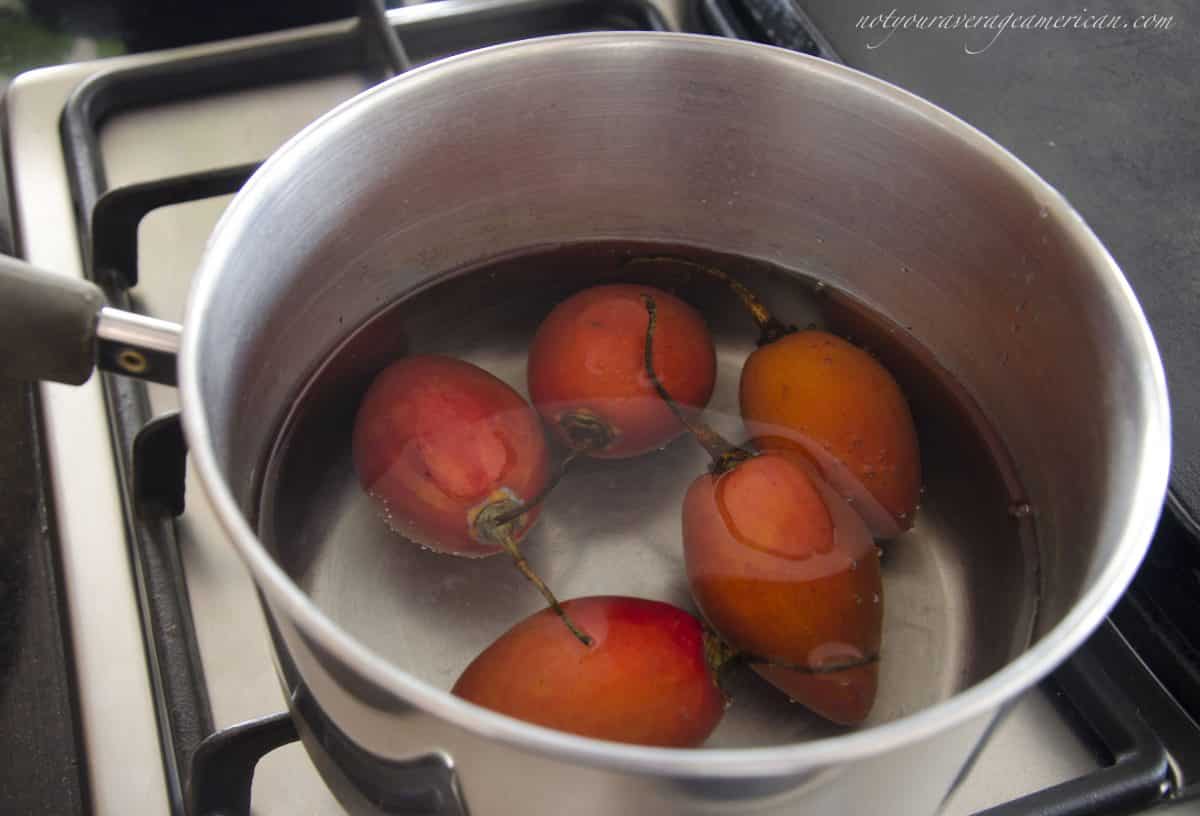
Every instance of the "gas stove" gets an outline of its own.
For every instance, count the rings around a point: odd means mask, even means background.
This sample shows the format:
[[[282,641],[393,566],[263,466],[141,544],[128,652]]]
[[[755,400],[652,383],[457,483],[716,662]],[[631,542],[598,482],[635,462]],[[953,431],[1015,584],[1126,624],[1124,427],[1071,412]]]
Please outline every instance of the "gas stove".
[[[184,497],[176,494],[179,441],[174,390],[103,375],[78,388],[43,384],[40,398],[77,720],[83,798],[96,814],[204,814],[252,809],[255,814],[343,813],[295,738],[272,660],[269,639],[254,587],[189,473]],[[212,228],[238,187],[268,154],[313,119],[391,73],[398,59],[378,30],[382,17],[364,17],[217,43],[40,69],[17,78],[6,97],[8,161],[19,254],[41,267],[97,280],[115,303],[152,316],[180,322],[189,282]],[[1129,598],[1081,652],[1054,676],[1015,702],[946,804],[944,813],[1136,813],[1183,790],[1199,770],[1200,734],[1185,707],[1188,686],[1157,680],[1129,639],[1156,640],[1147,605]],[[666,29],[748,37],[838,60],[836,49],[791,3],[584,2],[580,0],[445,0],[388,11],[386,18],[415,64],[508,39],[592,29]],[[1164,534],[1195,548],[1187,524],[1169,516]]]

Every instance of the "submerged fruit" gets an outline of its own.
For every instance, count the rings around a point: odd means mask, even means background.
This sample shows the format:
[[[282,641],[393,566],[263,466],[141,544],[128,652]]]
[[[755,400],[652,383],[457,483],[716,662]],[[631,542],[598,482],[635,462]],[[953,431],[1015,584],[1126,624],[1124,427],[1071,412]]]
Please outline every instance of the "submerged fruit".
[[[892,376],[880,363],[864,351],[825,331],[811,330],[788,334],[761,347],[748,358],[742,371],[740,387],[741,411],[749,432],[760,449],[787,448],[800,449],[814,459],[827,480],[853,501],[877,536],[890,537],[911,526],[920,495],[920,458],[914,423],[906,399]]]
[[[810,459],[791,451],[758,452],[731,445],[703,421],[679,416],[712,459],[711,469],[690,484],[682,509],[683,547],[690,588],[704,616],[729,646],[771,683],[822,716],[844,725],[864,721],[875,700],[882,625],[882,588],[877,549],[863,520],[819,477]],[[657,378],[652,358],[657,306],[651,297],[644,302],[649,318],[643,359],[647,374],[663,402],[675,411],[673,397]]]
[[[518,719],[596,739],[665,747],[693,747],[701,744],[718,725],[726,704],[705,658],[705,635],[699,622],[689,614],[666,603],[635,598],[609,596],[567,600],[562,607],[594,637],[594,644],[586,647],[570,635],[548,609],[524,619],[488,647],[465,670],[451,691],[464,699]]]
[[[648,256],[631,261],[640,264],[683,264],[725,284],[741,301],[760,331],[759,348],[749,356],[742,370],[740,389],[741,413],[756,448],[785,448],[804,453],[836,491],[852,503],[876,537],[893,538],[913,525],[921,484],[920,458],[914,422],[905,397],[892,375],[870,355],[833,334],[816,330],[799,331],[775,318],[752,290],[721,269],[681,258]]]
[[[566,444],[598,458],[632,457],[660,447],[683,432],[683,427],[656,395],[644,373],[642,360],[647,318],[642,299],[645,294],[654,297],[660,309],[654,361],[658,374],[679,403],[692,409],[703,409],[712,394],[716,371],[714,346],[704,321],[692,307],[666,292],[648,286],[617,284],[591,287],[561,302],[540,325],[530,350],[528,365],[529,390],[533,404]]]
[[[362,486],[380,503],[391,526],[406,537],[433,549],[458,555],[481,556],[502,552],[504,546],[480,534],[474,523],[480,511],[490,503],[526,501],[541,491],[548,477],[547,446],[537,415],[517,392],[481,368],[453,358],[431,355],[403,358],[384,369],[371,384],[359,408],[353,432],[354,463]],[[511,534],[517,540],[538,516],[536,506],[519,518]]]
[[[877,551],[867,528],[845,501],[812,472],[807,462],[791,453],[780,451],[756,455],[722,473],[701,475],[688,489],[683,508],[683,541],[689,584],[703,615],[734,649],[740,651],[762,677],[823,717],[842,724],[859,724],[869,713],[876,694],[882,623],[882,586]]]
[[[359,407],[353,431],[353,451],[356,470],[364,488],[381,506],[391,528],[428,548],[455,555],[485,556],[508,551],[518,569],[537,589],[568,630],[582,643],[591,643],[588,634],[577,627],[563,611],[554,594],[523,557],[518,543],[537,517],[549,476],[546,442],[538,418],[522,397],[506,384],[477,366],[447,356],[419,355],[396,361],[375,377]]]

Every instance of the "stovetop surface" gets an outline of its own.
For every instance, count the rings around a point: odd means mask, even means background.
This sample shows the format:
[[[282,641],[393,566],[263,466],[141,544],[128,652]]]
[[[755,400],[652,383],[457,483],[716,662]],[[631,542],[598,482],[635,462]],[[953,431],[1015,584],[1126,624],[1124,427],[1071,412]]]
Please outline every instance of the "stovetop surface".
[[[1009,32],[984,54],[966,56],[946,32],[900,32],[882,46],[855,26],[864,4],[811,1],[805,6],[848,63],[896,82],[951,109],[999,140],[1065,193],[1110,248],[1131,279],[1153,325],[1167,363],[1175,415],[1195,416],[1200,389],[1188,387],[1200,364],[1189,350],[1200,346],[1194,315],[1200,300],[1198,279],[1189,267],[1197,255],[1196,215],[1200,212],[1200,144],[1194,137],[1197,116],[1193,89],[1200,86],[1195,49],[1197,12],[1167,1],[1154,11],[1176,16],[1173,30],[1132,36],[1100,33]],[[7,490],[0,506],[0,540],[31,564],[0,577],[0,604],[18,597],[21,613],[0,622],[19,621],[19,637],[0,640],[0,663],[63,665],[68,657],[53,636],[62,631],[53,582],[46,566],[47,536],[39,497],[23,490]],[[149,112],[121,117],[104,131],[105,147],[114,158],[111,184],[140,180],[148,172],[182,172],[207,165],[213,145],[188,144],[189,120],[165,120]],[[63,725],[55,740],[77,739],[69,721],[70,697],[33,673],[10,671],[0,685],[0,734],[30,733],[30,722],[56,717]],[[144,227],[145,250],[170,261],[157,267],[167,276],[189,267],[201,246],[179,236],[198,234],[184,224],[213,221],[225,202],[214,199],[155,212]],[[5,425],[7,447],[0,468],[5,483],[28,485],[38,474],[39,459],[28,432],[33,420],[27,389],[14,388],[2,395],[15,423]],[[307,761],[298,745],[268,756],[255,790],[256,800],[284,795],[310,812],[337,812],[328,793],[296,784],[292,768]],[[232,684],[213,693],[214,718],[219,727],[283,707],[270,676],[271,685]],[[201,575],[231,594],[253,594],[239,565],[229,554],[197,548],[190,555],[189,580]],[[260,630],[220,616],[224,598],[218,593],[201,600],[210,610],[195,613],[209,628],[200,641],[241,636],[244,651],[269,662]],[[5,812],[35,812],[35,799],[21,791],[38,782],[16,763],[0,771],[0,803],[14,803]],[[1186,484],[1196,459],[1187,427],[1177,422],[1175,483],[1180,503],[1195,508]],[[361,78],[342,75],[296,90],[326,108],[363,86]],[[1066,731],[1054,778],[1064,778],[1096,766],[1089,747]],[[1036,778],[1048,771],[1040,761],[993,765],[985,753],[979,769],[993,777],[1016,773]],[[244,160],[257,160],[271,150],[277,135],[230,139],[223,149],[245,152]],[[998,800],[982,786],[952,802],[952,812],[965,813]],[[1051,721],[1052,702],[1043,696],[1023,704],[1023,718]],[[143,299],[146,310],[177,320],[177,302]],[[166,129],[160,152],[143,139],[146,127]],[[54,812],[74,812],[84,798],[67,792]],[[239,115],[253,119],[254,100],[228,101]],[[156,410],[173,404],[173,392],[151,391]],[[121,152],[140,152],[147,163],[121,167]],[[78,766],[67,760],[60,769],[64,777],[80,777]],[[952,10],[949,3],[921,2],[923,11]],[[5,596],[5,585],[22,588]]]

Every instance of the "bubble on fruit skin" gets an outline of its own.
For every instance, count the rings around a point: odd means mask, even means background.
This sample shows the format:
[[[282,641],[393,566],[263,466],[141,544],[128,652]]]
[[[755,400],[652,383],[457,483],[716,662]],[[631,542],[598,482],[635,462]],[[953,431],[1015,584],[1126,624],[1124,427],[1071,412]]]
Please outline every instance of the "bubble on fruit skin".
[[[403,534],[403,530],[393,516],[389,502],[380,494],[372,490],[368,490],[367,494],[375,503],[379,510],[379,516],[392,531],[398,533]]]
[[[379,510],[378,516],[390,532],[416,545],[424,551],[467,558],[480,558],[494,554],[494,551],[462,551],[454,547],[446,548],[438,541],[432,541],[424,535],[416,522],[408,518],[395,516],[391,508],[391,504],[376,491],[367,489],[366,493],[375,503]]]

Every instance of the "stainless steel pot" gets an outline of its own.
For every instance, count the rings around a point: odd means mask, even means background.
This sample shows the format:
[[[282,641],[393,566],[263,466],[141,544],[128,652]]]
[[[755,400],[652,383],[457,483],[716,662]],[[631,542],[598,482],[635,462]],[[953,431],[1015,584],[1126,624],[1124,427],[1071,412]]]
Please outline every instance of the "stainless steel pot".
[[[1086,638],[1121,594],[1144,554],[1165,494],[1169,453],[1167,397],[1161,363],[1145,320],[1118,267],[1069,204],[1021,163],[967,124],[901,90],[839,66],[759,45],[684,35],[591,33],[500,46],[419,69],[357,97],[314,124],[272,157],[231,204],[211,240],[189,302],[179,362],[186,435],[205,489],[263,595],[285,684],[306,744],[327,779],[353,812],[522,813],[933,813],[1006,703],[1051,670]],[[990,607],[962,604],[965,655],[924,654],[924,662],[946,660],[950,686],[924,707],[862,730],[785,744],[683,751],[615,745],[548,731],[473,707],[417,675],[422,657],[391,653],[385,641],[393,621],[377,620],[374,641],[315,599],[311,560],[298,556],[259,503],[275,482],[266,469],[288,410],[324,359],[386,304],[415,297],[458,270],[532,247],[609,238],[684,244],[754,258],[816,275],[909,328],[971,393],[1009,449],[1031,508],[1038,549],[1034,589],[1005,616],[1010,632],[980,623]],[[933,531],[944,564],[974,573],[963,585],[987,590],[988,548]],[[303,493],[268,502],[303,514]],[[1032,645],[1020,627],[1036,604]],[[997,630],[999,643],[970,637]],[[319,479],[307,495],[319,504]]]

